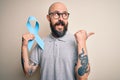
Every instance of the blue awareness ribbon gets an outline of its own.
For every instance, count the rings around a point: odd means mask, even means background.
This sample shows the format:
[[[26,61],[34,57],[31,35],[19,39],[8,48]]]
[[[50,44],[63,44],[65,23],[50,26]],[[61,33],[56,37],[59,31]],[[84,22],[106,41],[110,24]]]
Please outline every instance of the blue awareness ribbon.
[[[35,36],[36,37],[32,40],[29,40],[28,43],[28,48],[29,52],[32,47],[35,40],[36,41],[42,50],[43,48],[44,50],[44,43],[40,37],[39,38],[38,32],[39,28],[39,24],[36,18],[32,16],[31,15],[28,19],[26,26],[27,26],[29,32]],[[34,29],[32,26],[30,22],[31,21],[36,21]]]

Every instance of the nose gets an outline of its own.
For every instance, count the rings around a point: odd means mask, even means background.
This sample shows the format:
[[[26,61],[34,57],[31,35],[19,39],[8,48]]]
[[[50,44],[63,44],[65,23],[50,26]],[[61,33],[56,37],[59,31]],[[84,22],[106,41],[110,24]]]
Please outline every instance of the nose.
[[[58,20],[63,20],[62,14],[60,14]]]

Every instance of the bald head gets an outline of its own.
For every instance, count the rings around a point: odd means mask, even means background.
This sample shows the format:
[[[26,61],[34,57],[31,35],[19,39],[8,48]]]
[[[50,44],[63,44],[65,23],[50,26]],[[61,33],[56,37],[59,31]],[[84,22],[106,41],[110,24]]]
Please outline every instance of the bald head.
[[[56,2],[52,4],[49,8],[49,9],[48,13],[56,11],[60,11],[61,12],[66,11],[67,13],[67,8],[63,3],[59,2]]]

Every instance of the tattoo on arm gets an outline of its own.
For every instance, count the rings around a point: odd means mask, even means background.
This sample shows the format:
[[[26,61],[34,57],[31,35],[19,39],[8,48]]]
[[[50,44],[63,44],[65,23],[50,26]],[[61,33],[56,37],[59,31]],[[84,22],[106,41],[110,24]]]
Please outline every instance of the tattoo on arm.
[[[28,73],[31,77],[32,73],[34,73],[36,69],[35,66],[38,66],[36,65],[38,64],[31,62],[29,63],[30,67],[28,70]],[[24,60],[22,56],[21,58],[21,62],[24,73],[25,72],[24,65]]]
[[[31,76],[33,72],[32,69],[29,69],[28,72],[29,75]]]
[[[38,65],[38,64],[35,63],[31,61],[26,62],[30,64],[27,65],[30,66],[26,68],[26,66],[23,65],[26,63],[24,58],[23,57],[23,52],[21,52],[21,62],[23,70],[25,74],[32,75],[32,73],[34,73]],[[25,71],[25,67],[26,69]]]
[[[37,64],[33,62],[31,62],[28,64],[32,67],[28,70],[28,74],[31,75],[33,75],[31,74],[35,72],[35,68],[33,67],[37,66]]]
[[[89,72],[88,67],[88,56],[86,55],[84,55],[84,49],[82,47],[82,51],[79,55],[78,58],[79,58],[81,62],[81,66],[78,70],[78,74],[81,76],[82,76],[86,73]]]

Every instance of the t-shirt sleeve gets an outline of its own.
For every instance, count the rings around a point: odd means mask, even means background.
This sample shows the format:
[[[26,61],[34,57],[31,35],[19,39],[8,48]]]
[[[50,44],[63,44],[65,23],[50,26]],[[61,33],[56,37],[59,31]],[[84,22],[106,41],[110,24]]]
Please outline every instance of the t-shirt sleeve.
[[[30,60],[35,63],[38,64],[40,64],[41,51],[41,49],[37,44],[32,50],[30,56]]]

